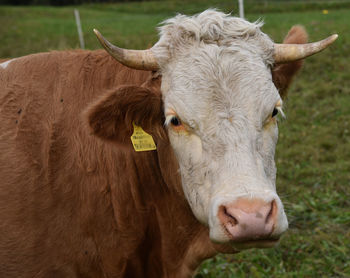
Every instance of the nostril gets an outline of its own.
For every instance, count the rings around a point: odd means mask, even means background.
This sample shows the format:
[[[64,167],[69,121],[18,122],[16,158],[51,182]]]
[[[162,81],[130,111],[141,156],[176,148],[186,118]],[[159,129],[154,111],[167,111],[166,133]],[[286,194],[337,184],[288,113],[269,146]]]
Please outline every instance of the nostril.
[[[277,211],[277,205],[275,200],[274,199],[271,203],[269,212],[266,218],[265,222],[266,224],[272,221],[273,223],[275,218],[276,217]]]
[[[230,219],[230,221],[233,225],[237,225],[238,224],[238,220],[228,212],[225,206],[223,207],[223,211],[226,217]]]

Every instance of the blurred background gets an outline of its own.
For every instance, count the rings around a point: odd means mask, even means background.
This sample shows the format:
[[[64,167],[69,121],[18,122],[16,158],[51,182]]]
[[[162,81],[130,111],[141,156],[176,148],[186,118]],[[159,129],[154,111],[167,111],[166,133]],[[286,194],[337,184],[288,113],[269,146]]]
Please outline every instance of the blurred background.
[[[304,25],[309,34],[310,41],[320,40],[334,33],[340,34],[338,40],[330,47],[323,52],[307,59],[303,68],[291,88],[285,107],[286,119],[279,121],[280,135],[276,154],[277,172],[277,189],[285,205],[290,224],[290,228],[277,248],[262,250],[250,250],[234,255],[220,255],[203,263],[196,277],[350,277],[350,10],[350,0],[258,0],[244,0],[244,17],[250,21],[263,19],[265,23],[263,30],[276,42],[281,42],[292,25],[299,24]],[[11,58],[38,52],[79,48],[80,44],[74,11],[79,10],[85,49],[97,49],[101,48],[91,29],[97,28],[113,43],[122,47],[140,49],[152,46],[158,40],[157,27],[160,22],[178,13],[191,14],[197,13],[211,7],[239,16],[238,0],[218,0],[110,1],[58,0],[0,0],[0,59]]]

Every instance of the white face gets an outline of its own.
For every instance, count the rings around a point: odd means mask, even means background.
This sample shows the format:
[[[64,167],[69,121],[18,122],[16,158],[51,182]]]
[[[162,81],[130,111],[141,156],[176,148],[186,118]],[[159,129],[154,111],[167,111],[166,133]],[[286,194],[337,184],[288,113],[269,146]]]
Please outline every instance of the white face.
[[[160,66],[162,77],[162,91],[169,137],[179,163],[184,193],[196,218],[204,224],[209,226],[211,241],[232,244],[235,248],[262,247],[271,246],[288,227],[287,219],[275,187],[276,170],[274,156],[278,133],[275,113],[281,111],[282,101],[273,83],[270,68],[273,63],[273,43],[269,37],[260,31],[261,23],[252,23],[212,10],[208,10],[198,15],[190,17],[180,15],[165,22],[160,29],[160,40],[152,49]]]
[[[258,199],[270,203],[274,200],[277,211],[272,235],[277,237],[286,230],[288,225],[281,201],[277,195],[275,186],[276,170],[274,159],[275,150],[278,134],[276,112],[281,113],[282,101],[272,81],[270,69],[259,56],[243,49],[224,49],[212,44],[204,44],[189,49],[169,65],[170,70],[163,72],[162,87],[166,119],[170,141],[179,162],[184,193],[196,218],[204,224],[209,226],[211,239],[216,242],[226,242],[230,239],[218,216],[220,206],[231,204],[242,198],[254,200]]]

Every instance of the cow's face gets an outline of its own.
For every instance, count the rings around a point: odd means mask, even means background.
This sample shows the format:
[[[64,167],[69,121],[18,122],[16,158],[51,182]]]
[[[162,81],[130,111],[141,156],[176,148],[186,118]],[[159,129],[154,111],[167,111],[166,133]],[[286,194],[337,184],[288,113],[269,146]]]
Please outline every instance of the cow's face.
[[[187,46],[175,47],[171,57],[166,59],[162,68],[162,86],[166,123],[171,144],[176,154],[180,168],[184,193],[197,219],[209,226],[211,239],[216,242],[234,242],[237,246],[242,248],[254,245],[259,246],[272,245],[287,228],[288,224],[282,203],[276,192],[276,169],[274,159],[275,150],[278,134],[277,121],[278,113],[282,113],[282,100],[272,80],[271,71],[271,56],[273,45],[269,38],[259,31],[257,26],[248,24],[246,28],[252,33],[253,38],[237,39],[218,38],[218,41],[200,39],[197,43],[194,39],[195,35],[187,34],[190,38],[186,39],[184,34],[177,34]],[[170,34],[162,34],[173,37],[176,31],[174,26]],[[160,45],[164,44],[161,37]],[[178,22],[173,24],[187,24]]]
[[[287,220],[280,200],[276,193],[275,181],[276,175],[274,156],[278,134],[277,121],[278,113],[281,113],[282,101],[279,94],[272,81],[270,68],[259,56],[242,49],[234,49],[220,48],[215,45],[204,45],[200,48],[195,48],[172,64],[168,75],[163,75],[163,85],[164,105],[169,137],[179,163],[184,192],[195,216],[202,222],[209,225],[211,239],[220,242],[236,239],[242,241],[253,238],[276,238],[288,228]]]

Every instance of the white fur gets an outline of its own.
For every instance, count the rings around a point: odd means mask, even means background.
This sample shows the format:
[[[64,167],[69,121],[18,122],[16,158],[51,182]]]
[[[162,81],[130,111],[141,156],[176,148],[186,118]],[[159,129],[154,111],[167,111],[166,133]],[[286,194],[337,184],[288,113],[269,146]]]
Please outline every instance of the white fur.
[[[1,67],[4,69],[6,69],[9,64],[16,59],[12,59],[10,60],[9,60],[0,64],[0,68]]]
[[[180,15],[166,21],[160,29],[160,40],[152,49],[160,64],[162,76],[162,90],[166,115],[170,111],[174,111],[187,129],[183,132],[179,132],[171,126],[169,114],[166,122],[169,132],[169,137],[179,162],[184,192],[193,212],[197,219],[209,226],[211,239],[218,242],[224,242],[228,240],[217,217],[219,205],[232,203],[240,197],[251,198],[259,198],[269,202],[276,200],[278,211],[278,219],[274,233],[279,234],[287,229],[288,223],[280,200],[276,193],[275,184],[276,170],[274,160],[274,155],[278,132],[276,121],[271,119],[272,112],[277,103],[281,103],[280,97],[272,81],[270,68],[272,64],[273,43],[268,36],[260,31],[261,23],[252,23],[212,10],[208,10],[200,14],[192,17]]]

